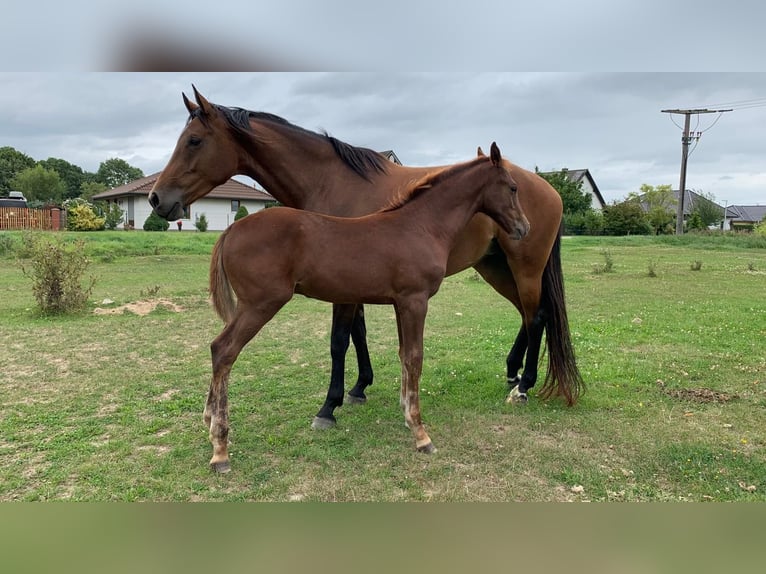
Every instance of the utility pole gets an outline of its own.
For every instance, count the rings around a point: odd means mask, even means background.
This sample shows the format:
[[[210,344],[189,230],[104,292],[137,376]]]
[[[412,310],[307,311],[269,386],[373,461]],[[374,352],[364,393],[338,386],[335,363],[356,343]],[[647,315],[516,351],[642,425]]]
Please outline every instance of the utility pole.
[[[690,118],[692,114],[697,114],[720,113],[732,111],[732,109],[719,110],[699,109],[666,109],[661,111],[662,113],[681,114],[685,116],[684,128],[682,138],[682,153],[678,201],[677,208],[676,235],[683,235],[683,220],[686,180],[687,163],[689,150],[689,145],[692,138],[690,134]],[[693,137],[699,138],[701,132],[698,132],[698,135]]]

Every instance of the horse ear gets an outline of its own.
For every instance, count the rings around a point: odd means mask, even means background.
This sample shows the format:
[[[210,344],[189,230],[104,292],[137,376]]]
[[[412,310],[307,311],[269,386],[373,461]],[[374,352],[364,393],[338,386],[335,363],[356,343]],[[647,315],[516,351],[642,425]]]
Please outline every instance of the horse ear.
[[[501,158],[501,154],[499,148],[495,142],[492,142],[490,150],[490,156],[492,163],[496,166],[500,165]]]
[[[481,147],[482,146],[478,146],[477,151],[477,157],[486,157],[486,155],[483,151]]]
[[[185,94],[186,93],[182,93],[184,103],[190,115],[193,115],[194,111],[199,108],[198,107],[198,106],[189,100]]]
[[[193,90],[196,101],[200,108],[203,115],[207,115],[211,112],[212,108],[211,104],[200,94],[194,85],[192,85]]]

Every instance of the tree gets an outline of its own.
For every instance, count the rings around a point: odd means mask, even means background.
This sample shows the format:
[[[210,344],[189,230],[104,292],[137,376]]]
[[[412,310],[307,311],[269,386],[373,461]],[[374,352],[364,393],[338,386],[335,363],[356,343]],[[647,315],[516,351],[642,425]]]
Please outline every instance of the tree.
[[[675,228],[674,224],[677,201],[673,193],[671,185],[667,184],[655,186],[647,184],[642,184],[640,190],[640,194],[632,193],[628,195],[628,200],[640,202],[644,207],[646,211],[646,220],[651,227],[654,234],[674,233]]]
[[[65,186],[63,195],[65,199],[74,198],[80,196],[81,186],[86,180],[86,174],[81,168],[62,159],[50,157],[46,160],[42,160],[37,163],[47,169],[56,171],[59,175]]]
[[[22,192],[29,202],[34,202],[44,203],[51,202],[60,202],[65,189],[65,186],[57,172],[53,170],[47,169],[39,164],[24,170],[11,180],[11,184],[17,190]]]
[[[723,209],[715,203],[715,196],[711,193],[705,193],[701,192],[695,192],[700,196],[696,198],[693,208],[692,214],[697,214],[702,224],[702,228],[706,228],[715,225],[719,225],[723,220]]]
[[[576,182],[570,179],[568,173],[568,169],[565,168],[560,171],[549,173],[541,173],[535,166],[535,172],[553,186],[562,198],[564,213],[586,213],[591,207],[591,195],[582,191],[583,181],[581,180]]]
[[[106,184],[100,182],[92,181],[84,181],[80,187],[80,191],[79,196],[84,199],[90,201],[92,197],[96,194],[107,190],[108,188]]]
[[[124,185],[134,180],[144,176],[143,172],[138,168],[131,166],[124,160],[117,158],[111,158],[101,163],[96,176],[96,181],[105,184],[109,189]]]
[[[633,199],[629,199],[620,203],[614,203],[604,208],[604,233],[611,235],[620,235],[647,234],[651,232],[651,228],[646,219],[646,216],[639,202]]]
[[[11,182],[17,175],[26,169],[34,167],[35,162],[32,158],[10,146],[0,147],[0,196],[7,196],[9,191],[13,190]]]

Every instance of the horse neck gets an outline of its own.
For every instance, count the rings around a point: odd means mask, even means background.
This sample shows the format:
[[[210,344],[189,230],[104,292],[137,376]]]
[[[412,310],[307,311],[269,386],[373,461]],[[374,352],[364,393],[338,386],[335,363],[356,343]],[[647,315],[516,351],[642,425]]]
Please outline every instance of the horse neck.
[[[471,168],[466,172],[450,178],[423,192],[424,196],[419,198],[415,198],[400,208],[408,211],[410,216],[415,218],[417,225],[425,228],[433,235],[453,241],[477,212],[481,203],[481,197],[486,183],[477,184],[475,179],[471,177],[475,168]]]
[[[330,143],[317,134],[308,133],[296,128],[257,118],[250,118],[253,135],[243,142],[244,153],[242,171],[260,183],[273,197],[286,206],[324,213],[337,213],[345,201],[342,194],[351,193],[368,183],[352,172],[335,153]]]

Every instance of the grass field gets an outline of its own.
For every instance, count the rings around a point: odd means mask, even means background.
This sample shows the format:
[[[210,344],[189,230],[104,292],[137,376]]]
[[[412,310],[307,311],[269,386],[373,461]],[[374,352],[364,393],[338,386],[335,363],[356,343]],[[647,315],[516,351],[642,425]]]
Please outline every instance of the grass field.
[[[97,281],[88,311],[75,317],[40,317],[28,281],[10,252],[0,258],[0,500],[170,500],[581,501],[765,501],[766,495],[766,249],[762,242],[738,237],[564,238],[563,256],[570,321],[580,368],[589,388],[575,408],[532,398],[525,408],[505,404],[504,360],[520,323],[518,313],[470,270],[447,279],[431,303],[427,324],[421,402],[425,424],[438,450],[432,457],[417,453],[399,407],[399,370],[393,309],[384,306],[367,308],[369,344],[376,376],[366,405],[340,407],[336,429],[314,432],[309,424],[323,401],[329,376],[330,305],[296,296],[244,350],[234,368],[230,387],[232,472],[220,477],[207,470],[211,449],[201,415],[210,375],[209,343],[223,327],[207,303],[207,270],[214,234],[133,232],[82,233]],[[347,387],[356,373],[352,348],[347,363]],[[140,303],[121,314],[95,311]],[[5,232],[5,245],[18,241],[18,235]]]

